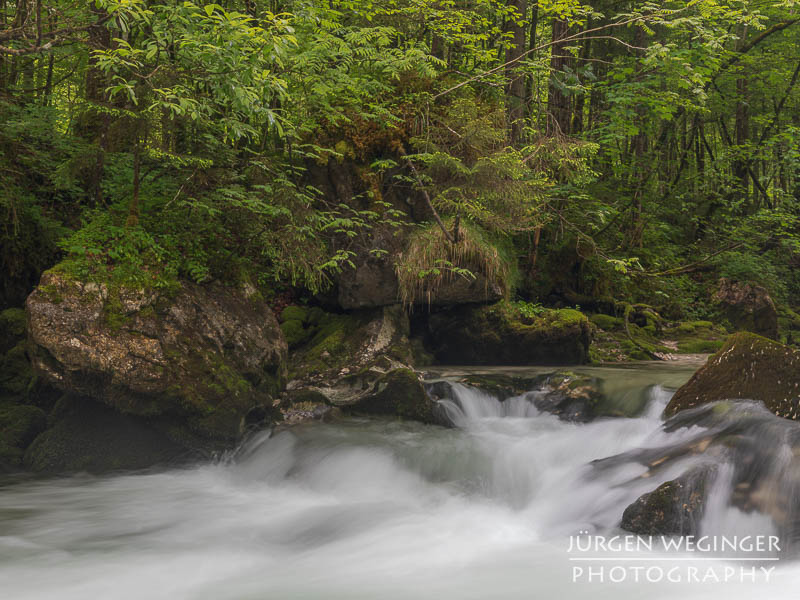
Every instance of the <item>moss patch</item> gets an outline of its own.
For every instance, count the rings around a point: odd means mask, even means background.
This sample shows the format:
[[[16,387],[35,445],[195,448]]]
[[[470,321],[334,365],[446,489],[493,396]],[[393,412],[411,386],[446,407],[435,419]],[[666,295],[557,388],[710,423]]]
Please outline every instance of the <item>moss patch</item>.
[[[594,314],[589,317],[590,322],[591,322],[602,330],[611,331],[619,329],[623,327],[623,319],[603,314]]]
[[[295,305],[289,305],[282,310],[280,316],[280,322],[283,323],[289,321],[297,321],[302,324],[308,321],[309,310],[303,307]]]
[[[580,364],[588,361],[590,337],[590,325],[586,317],[579,311],[571,309],[554,310],[545,309],[534,314],[524,312],[510,302],[502,301],[489,306],[462,306],[452,310],[435,314],[430,317],[428,325],[428,346],[441,364],[496,364],[519,365],[552,364]]]
[[[0,312],[0,336],[7,337],[20,338],[25,335],[26,325],[26,318],[24,310],[17,308],[10,308]]]
[[[309,339],[314,333],[314,329],[310,328],[305,328],[302,321],[292,319],[283,321],[280,326],[282,332],[290,349],[297,347]]]

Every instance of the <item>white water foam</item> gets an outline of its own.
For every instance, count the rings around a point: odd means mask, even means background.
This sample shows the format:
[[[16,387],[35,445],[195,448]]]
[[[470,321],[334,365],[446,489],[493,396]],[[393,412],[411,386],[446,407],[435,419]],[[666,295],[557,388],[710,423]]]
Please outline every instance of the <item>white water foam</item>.
[[[590,462],[633,449],[689,439],[696,431],[663,432],[660,415],[671,393],[655,386],[646,415],[636,419],[604,419],[585,425],[566,423],[535,409],[528,394],[503,402],[462,385],[447,410],[458,418],[459,428],[450,430],[410,423],[357,419],[256,436],[228,463],[162,472],[93,478],[86,476],[14,483],[0,488],[0,595],[11,600],[83,600],[96,598],[125,600],[378,599],[423,599],[637,598],[707,598],[722,592],[730,599],[751,597],[759,589],[748,583],[714,587],[707,584],[572,584],[566,537],[582,530],[614,532],[625,506],[679,472],[677,467],[651,479],[636,480],[645,467],[632,463],[596,476]],[[758,530],[765,523],[726,506],[722,491],[725,473],[719,474],[706,529],[719,532]],[[780,569],[764,592],[771,599],[796,597],[800,574],[790,565]]]

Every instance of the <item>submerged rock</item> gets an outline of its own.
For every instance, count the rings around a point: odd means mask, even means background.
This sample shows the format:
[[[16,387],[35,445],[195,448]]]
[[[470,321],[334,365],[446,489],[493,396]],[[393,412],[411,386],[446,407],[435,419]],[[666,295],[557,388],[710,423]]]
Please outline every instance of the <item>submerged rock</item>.
[[[511,303],[503,301],[489,306],[462,306],[452,310],[433,314],[429,319],[427,342],[437,361],[443,364],[484,365],[554,365],[583,364],[589,361],[590,323],[580,311],[570,309],[547,310],[537,316],[526,316]]]
[[[735,329],[753,332],[772,339],[778,339],[778,314],[774,303],[765,288],[753,284],[734,281],[723,277],[713,299],[718,305],[723,315]]]
[[[731,336],[722,348],[675,393],[665,410],[665,415],[670,416],[682,410],[721,400],[734,399],[749,399],[762,402],[769,411],[779,416],[795,420],[800,417],[800,352],[773,341],[751,333],[742,332]]]
[[[80,283],[54,270],[44,273],[40,285],[28,298],[27,308],[33,365],[40,375],[63,391],[95,399],[122,414],[170,422],[174,438],[193,439],[199,447],[223,447],[235,442],[244,431],[250,411],[267,411],[285,384],[287,347],[274,315],[264,302],[242,290],[183,283],[172,295],[125,288],[111,289],[104,284]]]

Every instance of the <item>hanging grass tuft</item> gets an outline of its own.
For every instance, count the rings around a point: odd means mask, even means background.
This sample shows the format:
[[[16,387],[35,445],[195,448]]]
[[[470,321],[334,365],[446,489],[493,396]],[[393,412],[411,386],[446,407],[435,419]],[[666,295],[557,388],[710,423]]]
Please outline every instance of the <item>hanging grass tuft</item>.
[[[431,225],[417,231],[413,234],[406,249],[399,255],[395,267],[398,279],[400,301],[407,307],[424,303],[431,304],[442,287],[461,278],[468,280],[482,280],[486,299],[491,289],[500,289],[505,297],[509,295],[516,270],[514,262],[499,245],[489,239],[484,231],[461,221],[459,240],[456,244],[449,241],[440,227]],[[452,231],[453,219],[445,219],[443,224]]]

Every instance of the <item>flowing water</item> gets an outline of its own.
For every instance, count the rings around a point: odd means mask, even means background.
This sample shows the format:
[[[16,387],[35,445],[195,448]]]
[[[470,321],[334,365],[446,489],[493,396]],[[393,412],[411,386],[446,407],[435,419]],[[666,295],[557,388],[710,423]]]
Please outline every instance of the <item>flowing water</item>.
[[[502,402],[473,388],[459,385],[445,409],[458,427],[451,429],[378,419],[348,419],[329,424],[314,424],[253,437],[229,460],[187,468],[98,477],[88,475],[51,479],[10,479],[0,483],[0,597],[11,600],[72,599],[392,599],[706,598],[723,593],[729,598],[751,598],[757,591],[771,598],[797,598],[800,568],[784,556],[768,582],[735,579],[726,583],[679,582],[573,582],[576,564],[567,551],[571,537],[583,531],[609,535],[617,532],[623,510],[640,495],[696,465],[713,462],[717,470],[701,529],[708,534],[766,535],[784,532],[780,516],[731,502],[731,493],[740,482],[730,441],[732,422],[743,440],[749,430],[757,438],[765,488],[785,500],[793,495],[779,484],[792,469],[795,425],[749,407],[711,413],[696,422],[664,429],[661,413],[674,388],[692,371],[644,366],[635,369],[594,369],[620,394],[650,386],[648,410],[637,419],[605,419],[586,424],[567,423],[535,409],[528,394]],[[702,443],[718,452],[686,451],[711,435],[720,443]],[[653,470],[651,457],[665,452],[671,456]],[[648,564],[658,564],[660,553],[647,554]],[[710,561],[706,565],[727,566],[735,563]]]

